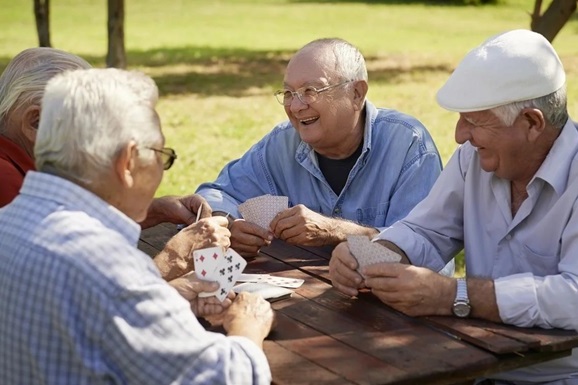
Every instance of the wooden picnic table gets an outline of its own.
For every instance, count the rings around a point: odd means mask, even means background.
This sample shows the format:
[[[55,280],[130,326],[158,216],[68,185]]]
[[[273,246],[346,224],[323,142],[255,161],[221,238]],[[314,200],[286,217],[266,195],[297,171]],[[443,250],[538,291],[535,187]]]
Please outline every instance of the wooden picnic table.
[[[266,273],[279,276],[305,279],[304,284],[293,292],[291,298],[272,303],[278,322],[263,346],[271,367],[274,384],[376,384],[465,384],[478,377],[571,355],[571,349],[578,346],[578,334],[571,331],[513,327],[475,319],[459,319],[452,317],[409,317],[385,305],[370,293],[361,293],[357,298],[350,298],[332,288],[328,273],[329,248],[298,247],[275,239],[272,245],[261,250],[260,256],[249,261],[245,273]],[[142,232],[139,248],[153,257],[177,231],[173,224],[162,224]]]

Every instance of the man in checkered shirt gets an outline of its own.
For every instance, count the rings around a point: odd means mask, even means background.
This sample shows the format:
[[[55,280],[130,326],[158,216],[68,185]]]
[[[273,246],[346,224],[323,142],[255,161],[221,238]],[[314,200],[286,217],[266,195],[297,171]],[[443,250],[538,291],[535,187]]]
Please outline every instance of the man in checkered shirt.
[[[215,283],[197,281],[192,274],[167,283],[151,259],[136,248],[140,232],[139,222],[143,220],[165,170],[169,169],[177,155],[166,147],[155,108],[158,92],[152,80],[145,75],[112,69],[88,69],[64,73],[53,78],[46,87],[35,149],[36,171],[29,171],[17,199],[0,210],[0,384],[269,384],[272,376],[261,344],[271,328],[273,315],[270,305],[259,296],[243,293],[233,299],[233,293],[222,305],[214,298],[197,298],[198,292],[215,290]],[[220,314],[227,335],[206,332],[195,316]]]

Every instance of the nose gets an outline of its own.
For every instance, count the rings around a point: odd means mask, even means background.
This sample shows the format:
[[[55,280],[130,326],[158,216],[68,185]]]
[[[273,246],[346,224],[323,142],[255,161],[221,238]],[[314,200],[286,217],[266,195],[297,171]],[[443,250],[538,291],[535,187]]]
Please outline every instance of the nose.
[[[462,144],[470,140],[471,140],[471,133],[472,125],[468,122],[460,115],[460,119],[459,117],[457,124],[456,122],[455,135],[455,140],[458,144]]]
[[[303,103],[300,98],[296,95],[295,94],[290,104],[287,108],[293,113],[298,112],[307,108],[308,108],[308,104]]]

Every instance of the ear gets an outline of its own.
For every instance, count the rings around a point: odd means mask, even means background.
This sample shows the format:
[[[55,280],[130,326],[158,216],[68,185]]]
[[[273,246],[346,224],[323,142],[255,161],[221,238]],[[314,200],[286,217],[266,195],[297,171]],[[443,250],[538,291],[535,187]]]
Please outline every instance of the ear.
[[[534,108],[524,108],[520,113],[520,115],[524,120],[527,127],[527,132],[528,140],[532,142],[536,141],[543,133],[546,128],[546,121],[544,116],[541,110]]]
[[[29,141],[33,143],[35,142],[39,123],[40,113],[40,106],[35,104],[30,104],[24,111],[22,116],[21,127],[22,132]]]
[[[136,163],[136,159],[138,156],[138,149],[135,141],[131,141],[123,147],[120,151],[114,162],[114,168],[116,176],[124,187],[129,188],[133,187],[135,182],[134,179],[134,174]]]
[[[363,108],[366,95],[368,91],[368,83],[364,80],[359,80],[354,82],[354,97],[353,101],[354,107],[355,110],[359,111]]]

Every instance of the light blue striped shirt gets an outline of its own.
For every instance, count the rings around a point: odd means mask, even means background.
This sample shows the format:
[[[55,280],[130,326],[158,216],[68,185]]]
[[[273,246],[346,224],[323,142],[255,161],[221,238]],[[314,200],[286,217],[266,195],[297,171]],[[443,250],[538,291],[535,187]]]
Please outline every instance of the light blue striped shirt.
[[[0,210],[0,384],[139,384],[269,384],[272,378],[265,354],[251,341],[243,337],[230,337],[205,331],[191,311],[188,302],[163,280],[150,258],[136,248],[140,230],[138,225],[116,209],[86,190],[59,177],[37,172],[29,172],[19,195],[11,204]]]

